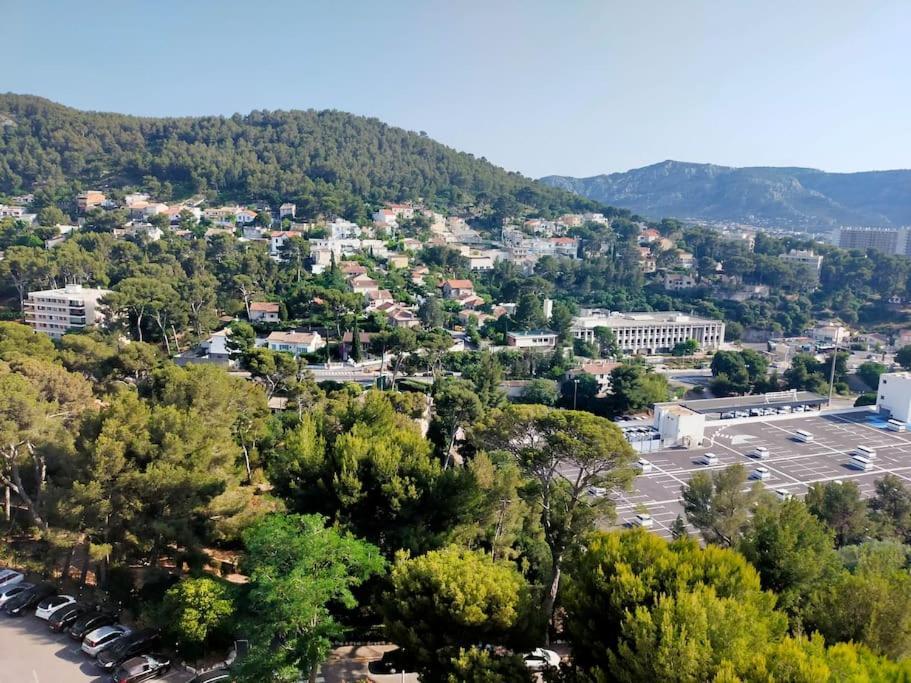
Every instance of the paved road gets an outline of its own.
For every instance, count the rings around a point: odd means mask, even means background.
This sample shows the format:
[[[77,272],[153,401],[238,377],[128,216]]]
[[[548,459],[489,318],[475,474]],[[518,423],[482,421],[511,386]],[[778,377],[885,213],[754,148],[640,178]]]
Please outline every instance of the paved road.
[[[78,645],[64,634],[54,634],[49,631],[45,623],[30,615],[19,617],[10,617],[0,613],[0,683],[106,683],[111,679],[102,677],[93,660],[82,654]],[[192,677],[184,672],[172,672],[165,677],[157,680],[169,683],[184,683]]]

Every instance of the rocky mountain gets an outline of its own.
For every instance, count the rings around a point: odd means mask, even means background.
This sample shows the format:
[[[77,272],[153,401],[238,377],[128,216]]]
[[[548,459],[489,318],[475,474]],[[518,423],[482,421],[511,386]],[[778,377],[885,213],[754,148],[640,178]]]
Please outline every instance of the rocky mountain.
[[[810,230],[825,230],[842,225],[911,225],[911,170],[899,170],[850,173],[830,173],[808,168],[768,167],[737,167],[668,161],[624,172],[583,178],[552,175],[539,180],[546,185],[572,191],[594,200],[625,208],[651,218],[671,217],[747,223],[760,226]]]

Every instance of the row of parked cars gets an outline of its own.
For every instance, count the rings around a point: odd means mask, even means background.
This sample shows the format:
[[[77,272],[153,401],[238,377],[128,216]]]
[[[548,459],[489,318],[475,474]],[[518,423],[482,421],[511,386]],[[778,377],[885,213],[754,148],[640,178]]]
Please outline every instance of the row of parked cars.
[[[144,628],[135,630],[118,622],[118,614],[96,605],[79,601],[73,596],[61,594],[54,584],[48,582],[30,583],[21,572],[0,568],[0,610],[9,616],[21,616],[33,610],[35,617],[46,622],[51,632],[59,633],[66,632],[71,639],[81,643],[81,652],[94,659],[101,672],[110,674],[112,683],[137,683],[150,680],[169,672],[172,664],[168,656],[155,652],[162,642],[158,629]],[[231,674],[225,669],[198,676],[190,683],[228,683]]]

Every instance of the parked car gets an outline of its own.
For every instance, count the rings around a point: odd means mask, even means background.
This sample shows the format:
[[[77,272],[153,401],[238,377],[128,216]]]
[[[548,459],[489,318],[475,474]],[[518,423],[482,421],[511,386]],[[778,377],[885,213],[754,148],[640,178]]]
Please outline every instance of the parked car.
[[[100,627],[88,633],[83,640],[81,650],[87,655],[91,657],[96,657],[107,648],[112,646],[117,641],[124,636],[130,634],[130,629],[124,625],[118,624],[112,624]]]
[[[78,641],[82,641],[90,632],[102,627],[112,625],[116,623],[117,619],[116,615],[110,612],[99,611],[87,613],[79,617],[69,628],[68,633],[71,638]]]
[[[77,619],[86,614],[97,610],[94,606],[76,602],[62,607],[55,611],[48,619],[49,629],[53,632],[61,632],[70,627],[75,623]]]
[[[229,683],[231,680],[231,673],[229,669],[222,668],[199,674],[187,683]]]
[[[10,600],[21,593],[34,587],[34,584],[22,581],[5,587],[0,588],[0,609]]]
[[[653,466],[651,462],[644,458],[641,458],[637,461],[636,466],[641,473],[648,473],[653,470]]]
[[[761,466],[757,466],[753,471],[753,478],[762,481],[766,480],[770,478],[770,471],[767,467]]]
[[[607,489],[603,487],[593,485],[588,487],[588,494],[593,497],[602,497],[607,495]]]
[[[3,609],[7,614],[14,616],[18,616],[24,613],[28,609],[33,607],[46,598],[57,593],[57,589],[54,585],[47,583],[41,583],[21,593],[8,601],[4,604]]]
[[[0,588],[5,588],[20,582],[24,581],[24,575],[21,573],[14,570],[3,568],[5,569],[0,569]]]
[[[127,660],[149,652],[159,644],[160,637],[157,629],[145,628],[125,635],[110,647],[103,650],[99,653],[96,660],[99,667],[105,671],[112,671]]]
[[[148,654],[128,659],[118,667],[113,676],[113,683],[138,683],[152,679],[167,673],[171,667],[170,659],[164,655],[158,654]]]
[[[639,526],[643,528],[652,528],[654,525],[654,521],[650,514],[646,513],[640,513],[636,515],[634,521],[634,525]]]
[[[405,649],[398,648],[384,653],[380,660],[372,661],[368,665],[369,672],[375,674],[398,674],[413,671],[414,667],[410,663]]]
[[[549,667],[558,668],[560,663],[560,656],[554,651],[542,648],[536,648],[530,652],[523,655],[523,660],[527,668],[533,671],[539,671]]]
[[[763,460],[768,459],[770,454],[768,448],[761,446],[757,446],[752,450],[751,455],[759,460]]]
[[[774,491],[776,496],[780,501],[785,502],[793,498],[793,494],[785,489],[778,489]]]
[[[701,458],[701,464],[708,466],[713,466],[718,464],[719,460],[718,456],[715,454],[710,452],[706,452]]]
[[[35,614],[37,618],[47,621],[52,614],[58,609],[65,606],[73,604],[77,601],[74,597],[67,595],[54,595],[46,598],[37,604]]]

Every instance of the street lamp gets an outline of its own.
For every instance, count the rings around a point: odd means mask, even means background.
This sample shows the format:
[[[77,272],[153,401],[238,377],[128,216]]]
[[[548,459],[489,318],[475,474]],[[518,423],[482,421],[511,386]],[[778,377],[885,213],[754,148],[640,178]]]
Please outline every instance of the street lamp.
[[[577,391],[579,382],[578,378],[573,380],[574,384],[573,407],[574,412],[576,410],[577,400]]]

